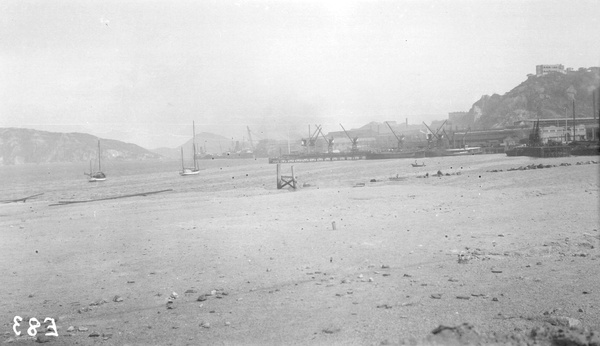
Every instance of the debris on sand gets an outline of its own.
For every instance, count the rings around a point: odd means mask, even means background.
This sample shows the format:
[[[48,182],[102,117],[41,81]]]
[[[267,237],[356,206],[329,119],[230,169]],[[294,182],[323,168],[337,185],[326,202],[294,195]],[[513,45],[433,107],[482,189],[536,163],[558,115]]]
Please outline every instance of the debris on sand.
[[[432,331],[430,335],[423,340],[408,339],[400,341],[400,345],[418,345],[422,346],[433,345],[502,345],[510,346],[525,345],[600,345],[600,334],[596,331],[585,329],[574,328],[569,330],[557,327],[546,328],[542,327],[535,327],[529,332],[519,332],[507,334],[489,333],[481,333],[468,323],[465,323],[456,327],[452,327],[440,325]]]
[[[91,306],[98,306],[102,305],[106,303],[107,303],[109,302],[103,299],[99,299],[89,304]]]
[[[390,309],[392,308],[392,306],[388,304],[380,304],[382,305],[377,305],[377,308],[381,308]]]
[[[540,169],[558,167],[564,167],[573,165],[570,163],[562,163],[557,166],[558,165],[552,165],[546,164],[548,165],[540,164],[531,164],[526,166],[522,166],[515,168],[510,168],[506,170],[508,171],[520,171],[529,170]],[[576,165],[598,164],[597,163],[596,161],[588,161],[584,162],[577,162]],[[502,172],[502,170],[490,170],[486,172]]]
[[[328,327],[330,328],[326,328],[322,329],[322,332],[326,334],[332,334],[340,331],[342,329],[338,328]]]
[[[472,258],[472,256],[471,255],[467,253],[461,252],[462,253],[458,254],[458,263],[461,264],[465,264],[469,263],[469,262]]]
[[[555,326],[560,326],[570,328],[578,327],[581,326],[581,322],[577,319],[564,316],[551,316],[553,317],[548,317],[543,320]]]
[[[52,341],[51,337],[44,334],[42,334],[38,333],[36,338],[36,342],[39,343],[46,343]]]

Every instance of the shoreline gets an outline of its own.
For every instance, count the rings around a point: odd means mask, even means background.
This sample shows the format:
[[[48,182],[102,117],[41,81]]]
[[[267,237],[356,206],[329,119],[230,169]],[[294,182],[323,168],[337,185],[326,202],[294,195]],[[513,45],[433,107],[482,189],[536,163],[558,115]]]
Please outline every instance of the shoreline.
[[[427,167],[410,168],[411,160],[295,164],[301,188],[296,191],[276,190],[275,165],[261,164],[217,167],[202,172],[198,179],[176,177],[177,170],[151,175],[132,175],[133,180],[115,177],[104,185],[63,183],[50,186],[38,200],[0,205],[1,253],[0,317],[4,322],[2,342],[14,337],[11,328],[13,316],[58,317],[58,344],[95,344],[94,331],[108,344],[122,345],[163,344],[378,344],[384,340],[393,344],[410,337],[425,338],[436,326],[468,323],[485,332],[508,333],[547,325],[545,317],[564,316],[580,321],[580,326],[600,330],[598,285],[600,278],[598,195],[599,164],[575,165],[582,157],[546,159],[510,158],[487,155],[468,158],[427,159]],[[50,207],[51,202],[169,189],[174,192],[129,198]],[[550,169],[505,171],[509,168],[536,163],[558,165]],[[440,171],[460,174],[419,180],[415,176]],[[19,186],[11,189],[5,186],[2,193],[10,196],[31,192]],[[26,188],[36,191],[45,185],[37,182]],[[397,174],[408,178],[401,181],[387,180]],[[470,256],[466,263],[458,263],[459,255]]]

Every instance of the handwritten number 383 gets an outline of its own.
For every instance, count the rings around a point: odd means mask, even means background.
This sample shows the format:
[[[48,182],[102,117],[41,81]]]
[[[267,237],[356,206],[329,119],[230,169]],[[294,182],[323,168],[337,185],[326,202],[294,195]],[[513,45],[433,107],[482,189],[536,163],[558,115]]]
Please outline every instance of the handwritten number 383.
[[[37,330],[41,325],[39,321],[35,317],[29,319],[29,327],[27,330],[27,334],[33,337],[37,335]],[[51,323],[47,329],[52,331],[45,334],[47,336],[58,336],[55,320],[52,318],[46,317],[44,323],[50,321]],[[20,316],[15,316],[13,320],[14,324],[13,326],[13,330],[16,336],[20,336],[22,331],[18,331],[17,328],[23,320]]]

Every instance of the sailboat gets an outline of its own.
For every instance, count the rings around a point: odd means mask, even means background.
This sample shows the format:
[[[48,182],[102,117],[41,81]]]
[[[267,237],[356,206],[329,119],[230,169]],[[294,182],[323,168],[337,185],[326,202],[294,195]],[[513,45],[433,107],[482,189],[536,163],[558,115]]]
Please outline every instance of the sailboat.
[[[184,164],[183,147],[181,148],[182,166],[182,170],[180,173],[181,176],[195,175],[199,174],[200,171],[197,162],[196,154],[195,135],[195,125],[193,121],[193,157],[194,167],[192,168],[186,168]]]
[[[101,155],[100,144],[100,140],[98,140],[98,171],[94,172],[92,166],[92,161],[90,161],[90,173],[83,173],[90,177],[88,181],[90,182],[94,182],[105,181],[106,177],[105,173],[102,172],[101,165]]]

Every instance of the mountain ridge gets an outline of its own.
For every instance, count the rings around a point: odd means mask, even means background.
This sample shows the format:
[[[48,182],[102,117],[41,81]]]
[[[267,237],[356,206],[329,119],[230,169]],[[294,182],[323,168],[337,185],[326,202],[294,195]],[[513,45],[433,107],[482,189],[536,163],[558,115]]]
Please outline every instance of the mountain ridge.
[[[89,134],[76,132],[68,133],[51,132],[21,128],[0,128],[0,165],[14,165],[32,163],[75,162],[97,160],[98,154],[98,140],[100,140],[103,160],[138,160],[161,159],[161,155],[154,153],[135,144],[109,139],[103,139]]]
[[[600,80],[599,68],[595,67],[566,73],[549,73],[541,76],[529,75],[527,79],[503,95],[496,94],[490,95],[484,95],[472,105],[471,109],[460,119],[455,119],[454,123],[464,126],[470,126],[474,129],[490,129],[506,127],[520,121],[539,118],[544,119],[554,119],[572,117],[572,102],[574,98],[576,109],[576,117],[593,117],[593,92],[599,88]]]
[[[574,99],[576,108],[576,117],[592,117],[594,109],[593,103],[594,93],[598,94],[600,79],[600,68],[595,67],[566,73],[551,73],[541,76],[529,75],[527,79],[503,95],[496,94],[484,95],[474,103],[468,112],[457,112],[460,116],[451,117],[449,123],[455,129],[464,129],[469,128],[473,130],[503,128],[512,126],[520,121],[539,118],[550,119],[572,117],[572,104]],[[20,128],[0,128],[0,165],[12,165],[28,163],[73,162],[97,160],[97,137],[83,132],[62,133]],[[149,150],[135,144],[109,139],[100,139],[103,160],[142,160],[177,159],[181,157],[181,147],[185,158],[191,157],[193,150],[191,135],[189,140],[176,148],[160,148]],[[197,153],[217,154],[249,148],[249,143],[245,143],[207,132],[196,134],[195,140]],[[361,128],[378,126],[383,132],[387,131],[385,126],[371,122]],[[600,94],[595,101],[600,103]],[[410,124],[409,128],[416,127]]]

